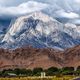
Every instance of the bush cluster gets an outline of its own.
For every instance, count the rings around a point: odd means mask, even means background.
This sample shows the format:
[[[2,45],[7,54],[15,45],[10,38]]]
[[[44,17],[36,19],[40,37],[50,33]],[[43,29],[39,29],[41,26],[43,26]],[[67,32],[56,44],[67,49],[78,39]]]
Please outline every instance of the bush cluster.
[[[55,76],[66,75],[80,75],[80,65],[79,67],[75,69],[74,67],[64,67],[60,69],[55,67],[51,67],[47,69],[37,68],[32,69],[34,70],[28,69],[18,69],[20,68],[13,69],[9,69],[5,70],[7,69],[0,71],[0,75],[1,77],[4,76],[41,76],[41,72],[45,72],[46,76],[52,76],[57,75]]]

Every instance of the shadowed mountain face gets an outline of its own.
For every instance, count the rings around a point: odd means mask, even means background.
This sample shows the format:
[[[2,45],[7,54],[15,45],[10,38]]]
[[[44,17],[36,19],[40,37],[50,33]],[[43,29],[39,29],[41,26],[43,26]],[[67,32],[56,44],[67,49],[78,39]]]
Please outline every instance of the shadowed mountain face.
[[[30,47],[19,48],[15,50],[8,50],[0,49],[0,69],[5,69],[12,68],[10,69],[15,68],[32,68],[30,69],[37,67],[48,68],[54,66],[59,68],[67,66],[68,67],[75,67],[80,66],[80,46],[76,46],[76,47],[68,49],[62,52],[62,51],[52,49],[48,48],[41,49]]]

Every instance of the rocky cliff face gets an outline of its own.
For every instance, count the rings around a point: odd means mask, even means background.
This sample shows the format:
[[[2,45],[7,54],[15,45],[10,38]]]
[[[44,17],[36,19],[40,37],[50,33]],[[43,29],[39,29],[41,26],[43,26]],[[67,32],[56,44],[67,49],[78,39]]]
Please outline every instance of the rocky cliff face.
[[[54,66],[59,68],[67,66],[70,67],[75,67],[80,66],[80,46],[76,46],[76,47],[68,49],[64,51],[60,51],[48,48],[41,49],[30,47],[19,48],[15,50],[8,50],[0,49],[0,69],[16,68],[32,68],[30,69],[37,67],[48,68]]]

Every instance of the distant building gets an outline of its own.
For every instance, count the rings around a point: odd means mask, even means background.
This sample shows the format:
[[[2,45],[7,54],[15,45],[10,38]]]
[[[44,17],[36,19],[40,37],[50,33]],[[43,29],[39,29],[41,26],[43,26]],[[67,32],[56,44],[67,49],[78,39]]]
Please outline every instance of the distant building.
[[[9,76],[14,76],[12,77],[17,76],[16,74],[12,73],[8,73]]]

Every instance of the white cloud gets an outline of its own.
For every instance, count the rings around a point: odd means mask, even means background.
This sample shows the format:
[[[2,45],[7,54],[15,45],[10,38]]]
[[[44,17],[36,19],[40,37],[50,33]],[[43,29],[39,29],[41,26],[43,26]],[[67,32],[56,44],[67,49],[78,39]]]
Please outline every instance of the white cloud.
[[[0,0],[0,5],[5,6],[13,6],[21,4],[22,2],[26,2],[30,0]]]
[[[69,19],[79,18],[80,17],[79,14],[78,14],[74,12],[66,12],[62,10],[58,11],[55,13],[59,16],[58,17],[71,18]]]
[[[72,19],[74,20],[69,20],[70,23],[79,24],[80,24],[80,19]]]
[[[42,10],[48,7],[48,4],[37,2],[33,1],[30,1],[23,3],[18,6],[12,7],[5,7],[1,6],[3,7],[0,6],[0,15],[7,15],[5,16],[9,15],[13,16],[26,14],[29,13]]]
[[[75,2],[80,4],[80,0],[75,0]]]

